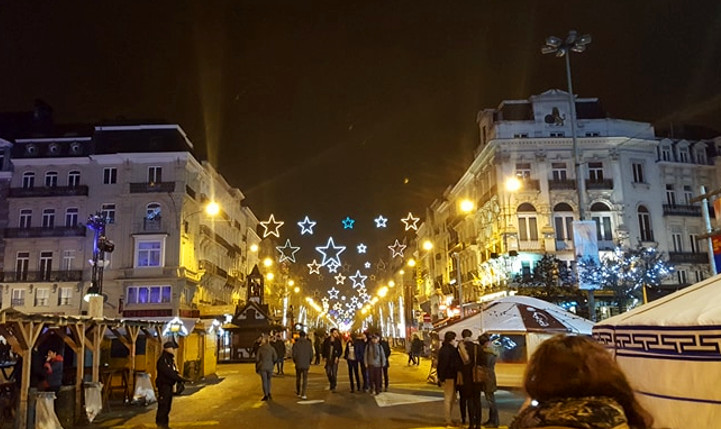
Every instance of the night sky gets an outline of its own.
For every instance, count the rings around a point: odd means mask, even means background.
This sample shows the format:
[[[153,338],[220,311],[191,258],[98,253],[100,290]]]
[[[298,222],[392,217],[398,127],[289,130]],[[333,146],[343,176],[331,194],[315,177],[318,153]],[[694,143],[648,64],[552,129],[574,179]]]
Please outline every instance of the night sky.
[[[479,109],[496,107],[503,99],[523,99],[552,88],[566,89],[564,61],[539,53],[546,35],[564,37],[571,28],[594,36],[587,53],[572,56],[575,92],[583,97],[598,97],[611,117],[653,122],[659,129],[691,123],[721,130],[721,2],[715,1],[407,1],[174,1],[0,2],[0,111],[30,111],[34,98],[42,98],[53,107],[56,123],[89,123],[120,117],[137,119],[156,118],[182,125],[202,157],[209,159],[233,185],[244,191],[249,205],[262,221],[273,213],[293,228],[307,214],[327,227],[321,234],[337,233],[345,216],[357,218],[357,234],[376,234],[370,220],[382,212],[397,228],[408,210],[419,214],[461,175],[470,162],[478,141],[475,117]]]

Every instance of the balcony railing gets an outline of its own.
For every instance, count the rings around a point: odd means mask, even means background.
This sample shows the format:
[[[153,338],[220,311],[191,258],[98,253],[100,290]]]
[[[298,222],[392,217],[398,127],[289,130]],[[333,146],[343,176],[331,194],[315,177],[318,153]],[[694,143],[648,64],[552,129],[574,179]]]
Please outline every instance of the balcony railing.
[[[228,279],[228,273],[224,270],[211,262],[207,260],[200,260],[200,269],[204,269],[207,273]]]
[[[11,306],[15,307],[24,306],[25,304],[25,299],[23,298],[13,298],[15,299],[11,299]]]
[[[26,238],[49,237],[84,237],[87,230],[85,226],[74,226],[72,227],[58,227],[48,228],[42,227],[20,228],[6,228],[3,234],[5,238]]]
[[[697,217],[701,217],[701,206],[690,205],[664,204],[663,207],[663,216],[680,216]]]
[[[524,251],[540,250],[542,249],[542,245],[541,240],[519,240],[518,242],[519,246],[519,250]]]
[[[152,219],[144,218],[143,221],[143,232],[158,232],[163,231],[162,218],[156,218]]]
[[[549,180],[549,190],[576,190],[576,180]]]
[[[9,191],[9,197],[15,198],[32,197],[46,197],[69,196],[88,196],[88,185],[79,185],[77,186],[68,186],[46,187],[16,188],[11,188]]]
[[[146,193],[163,192],[163,193],[175,191],[175,182],[137,182],[133,183],[130,183],[130,193]]]
[[[0,281],[11,283],[12,282],[76,282],[82,280],[82,270],[69,270],[67,271],[25,271],[0,273]]]
[[[585,182],[586,188],[588,190],[613,190],[613,179],[589,180],[588,178]]]
[[[709,264],[709,258],[708,254],[704,253],[682,252],[669,252],[669,262],[674,263],[699,264]]]

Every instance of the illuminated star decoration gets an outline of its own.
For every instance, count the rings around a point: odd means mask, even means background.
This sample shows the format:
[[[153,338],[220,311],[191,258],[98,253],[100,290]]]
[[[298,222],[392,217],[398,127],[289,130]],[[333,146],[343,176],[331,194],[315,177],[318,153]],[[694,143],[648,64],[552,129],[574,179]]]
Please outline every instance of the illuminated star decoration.
[[[380,215],[373,221],[376,223],[376,227],[379,228],[386,228],[388,219],[384,217],[381,215]]]
[[[342,274],[339,274],[334,277],[337,285],[342,284],[344,284],[346,278],[347,277]]]
[[[280,239],[279,228],[285,223],[282,221],[276,221],[272,213],[267,221],[261,221],[260,224],[264,228],[263,239],[270,235],[274,235]],[[272,223],[273,227],[269,227]]]
[[[358,297],[354,296],[350,298],[350,303],[354,305],[358,303]]]
[[[353,281],[353,288],[360,287],[364,287],[365,285],[365,281],[368,277],[361,274],[360,270],[357,270],[356,274],[352,276],[348,277]]]
[[[346,229],[353,229],[355,221],[355,220],[349,217],[346,217],[346,218],[342,220],[343,228]]]
[[[308,216],[305,216],[304,220],[303,221],[296,223],[300,226],[301,230],[301,235],[307,234],[312,235],[313,233],[313,228],[316,224],[316,222],[315,221],[311,221]]]
[[[328,291],[329,298],[332,299],[338,299],[338,295],[340,291],[334,287]]]
[[[364,265],[366,269],[370,269],[371,268],[371,264],[370,262],[366,262]]]
[[[359,254],[363,254],[366,253],[367,249],[367,246],[364,244],[362,243],[357,246],[357,251]]]
[[[320,274],[320,270],[321,266],[315,259],[312,261],[313,262],[306,265],[309,267],[309,274]]]
[[[329,273],[337,273],[337,271],[340,266],[340,265],[335,263],[335,261],[332,261],[326,265],[327,270],[328,268]]]
[[[342,267],[342,271],[345,273],[350,273],[351,267],[351,266],[348,262],[344,263]]]
[[[292,246],[290,239],[287,239],[284,246],[276,246],[276,248],[280,253],[279,263],[282,263],[287,260],[296,263],[295,255],[300,249],[300,247]]]
[[[409,212],[407,217],[401,220],[405,225],[405,231],[412,229],[417,231],[417,222],[421,219],[413,216],[411,212]]]
[[[384,271],[386,270],[386,266],[385,262],[381,259],[379,259],[379,260],[376,264],[376,270],[377,272]]]
[[[336,246],[334,242],[332,237],[330,237],[327,242],[326,246],[319,246],[315,249],[324,256],[321,262],[321,266],[325,266],[332,261],[333,262],[340,266],[341,265],[340,258],[340,254],[347,248],[344,246]],[[333,248],[334,254],[332,257],[328,257],[331,252],[328,251]]]
[[[403,252],[404,250],[407,246],[400,243],[398,239],[396,239],[394,245],[389,245],[388,247],[392,252],[392,257],[399,257],[403,258]]]
[[[376,276],[375,275],[371,275],[369,279],[372,281],[375,281],[376,280]]]

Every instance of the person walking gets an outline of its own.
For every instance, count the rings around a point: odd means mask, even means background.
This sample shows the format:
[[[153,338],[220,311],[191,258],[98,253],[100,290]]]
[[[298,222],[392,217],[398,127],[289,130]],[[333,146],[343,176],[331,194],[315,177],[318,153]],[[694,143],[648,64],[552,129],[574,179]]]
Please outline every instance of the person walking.
[[[273,339],[271,344],[276,352],[277,358],[275,362],[276,366],[276,375],[284,375],[284,363],[286,352],[285,344],[282,338],[282,334],[278,334],[273,337]]]
[[[464,329],[461,334],[462,340],[458,347],[459,354],[463,363],[461,368],[462,378],[462,385],[460,389],[460,401],[465,404],[468,416],[469,429],[480,429],[481,423],[481,410],[480,395],[483,386],[481,382],[474,380],[474,371],[477,364],[479,353],[479,347],[472,341],[472,331],[468,329]]]
[[[455,427],[452,418],[454,404],[456,397],[456,378],[461,366],[461,359],[455,345],[456,333],[448,330],[444,335],[444,339],[438,355],[438,361],[437,374],[439,387],[442,387],[444,396],[444,413],[445,423],[447,427]]]
[[[306,334],[303,330],[299,332],[299,337],[293,345],[291,353],[293,361],[295,365],[296,373],[296,395],[305,400],[307,399],[306,392],[307,388],[308,374],[310,366],[313,360],[313,346],[308,338],[306,338]]]
[[[337,384],[337,373],[339,360],[343,353],[343,349],[342,344],[338,330],[336,328],[332,328],[330,332],[330,336],[325,339],[323,346],[323,355],[325,362],[325,369],[327,377],[328,378],[331,392],[335,393]]]
[[[380,344],[380,339],[378,335],[372,335],[370,343],[368,343],[364,354],[364,360],[369,373],[370,385],[370,393],[376,395],[380,394],[382,390],[382,372],[383,368],[386,364],[386,357],[382,347]]]
[[[352,394],[355,390],[356,386],[359,392],[361,390],[361,386],[359,374],[359,360],[356,354],[356,350],[355,345],[356,338],[355,334],[352,334],[350,340],[347,342],[346,347],[344,354],[344,358],[346,359],[348,366],[348,371],[350,383],[350,391]],[[354,382],[354,376],[355,378],[355,385]]]
[[[481,353],[479,356],[479,365],[486,366],[488,377],[483,386],[482,390],[489,407],[489,418],[481,425],[486,428],[496,428],[500,425],[498,410],[495,398],[495,392],[497,389],[495,366],[497,355],[494,349],[489,335],[485,333],[478,337],[478,341]]]
[[[320,331],[316,331],[314,334],[314,339],[313,341],[314,345],[315,365],[319,365],[322,355],[322,346],[324,342],[323,333]]]
[[[363,392],[367,392],[369,389],[369,377],[366,365],[364,359],[366,346],[368,345],[367,336],[365,332],[361,332],[358,336],[354,343],[356,354],[360,369],[360,373],[363,380]],[[360,387],[358,390],[360,391]]]
[[[420,358],[422,354],[424,345],[423,340],[417,335],[419,334],[414,334],[411,344],[409,359],[409,365],[413,364],[417,366],[420,365]]]
[[[157,427],[167,429],[169,422],[169,413],[172,407],[173,387],[176,383],[183,382],[189,382],[190,380],[185,378],[180,375],[175,364],[174,358],[179,345],[173,340],[165,342],[163,346],[163,351],[156,364],[156,385],[158,393],[158,405],[155,419]]]
[[[276,351],[269,341],[268,337],[263,337],[256,356],[256,373],[260,374],[262,386],[264,396],[261,399],[261,401],[267,401],[272,399],[271,392],[271,382],[274,366],[277,360],[277,355]]]
[[[382,369],[382,376],[384,388],[384,391],[388,392],[389,380],[389,357],[391,354],[391,349],[388,342],[385,338],[381,336],[379,342],[384,353],[385,357],[385,363]]]

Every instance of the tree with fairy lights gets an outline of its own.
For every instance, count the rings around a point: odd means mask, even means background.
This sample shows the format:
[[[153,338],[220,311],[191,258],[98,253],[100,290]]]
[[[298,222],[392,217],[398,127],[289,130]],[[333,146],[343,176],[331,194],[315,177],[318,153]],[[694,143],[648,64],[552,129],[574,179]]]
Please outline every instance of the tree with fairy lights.
[[[551,302],[572,301],[582,302],[581,295],[576,285],[575,277],[572,271],[567,264],[554,256],[549,254],[544,254],[542,258],[534,265],[533,272],[528,275],[519,275],[514,279],[518,287],[518,293],[521,295],[531,296]]]
[[[601,258],[600,263],[589,257],[585,257],[579,260],[578,266],[579,278],[586,283],[598,284],[602,289],[613,291],[615,300],[620,310],[624,311],[636,303],[646,301],[646,290],[652,290],[658,287],[662,281],[673,273],[674,268],[666,259],[664,253],[653,246],[645,246],[640,242],[633,248],[623,248],[617,245],[613,252]]]

